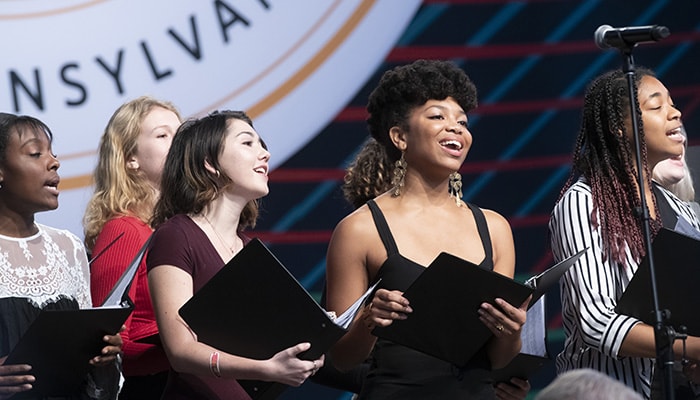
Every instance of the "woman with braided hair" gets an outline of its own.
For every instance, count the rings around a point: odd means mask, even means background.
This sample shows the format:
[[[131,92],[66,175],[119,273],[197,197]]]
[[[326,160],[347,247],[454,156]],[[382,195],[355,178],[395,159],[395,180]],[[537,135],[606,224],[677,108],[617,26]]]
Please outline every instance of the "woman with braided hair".
[[[611,71],[594,79],[585,94],[581,126],[573,155],[572,170],[551,215],[549,226],[553,254],[557,262],[586,248],[587,252],[565,275],[560,282],[563,320],[566,337],[563,351],[556,357],[558,373],[579,368],[593,368],[621,381],[647,398],[652,397],[652,374],[656,352],[653,327],[631,316],[618,314],[614,311],[618,300],[637,270],[646,250],[642,221],[634,210],[640,209],[641,201],[636,168],[642,168],[645,200],[649,210],[652,238],[663,227],[674,228],[678,218],[684,218],[696,228],[700,225],[696,216],[687,204],[651,180],[653,167],[662,160],[682,154],[685,141],[681,132],[681,113],[675,106],[666,87],[648,69],[640,68],[634,76],[638,102],[634,106],[639,127],[642,165],[636,163],[627,81],[623,71]],[[700,338],[688,337],[687,357],[695,364],[700,359]],[[682,355],[682,343],[678,340],[673,346],[677,358]]]
[[[36,221],[35,215],[40,212],[55,210],[58,206],[60,177],[58,173],[61,164],[53,151],[53,133],[45,123],[34,117],[0,112],[0,281],[0,395],[0,399],[59,400],[116,400],[121,380],[120,355],[123,343],[120,333],[113,332],[103,337],[104,345],[98,355],[84,362],[89,365],[88,371],[78,388],[69,393],[54,393],[28,392],[36,381],[40,385],[42,376],[35,376],[30,364],[5,364],[8,355],[43,310],[77,310],[91,307],[90,268],[85,250],[79,238],[69,231],[44,225]],[[73,339],[70,344],[56,339],[53,330],[46,330],[41,337],[57,346],[70,346],[77,349],[79,344]],[[88,348],[98,343],[99,337],[81,346]],[[63,363],[56,363],[55,369],[67,368]]]

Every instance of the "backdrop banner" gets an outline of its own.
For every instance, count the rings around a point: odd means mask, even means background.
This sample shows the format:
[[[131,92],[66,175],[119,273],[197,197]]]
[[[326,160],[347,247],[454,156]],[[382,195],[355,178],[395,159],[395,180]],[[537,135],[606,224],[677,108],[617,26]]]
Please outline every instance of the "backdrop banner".
[[[185,117],[200,116],[216,109],[238,109],[247,111],[271,150],[273,168],[300,149],[324,127],[353,97],[378,67],[402,33],[420,5],[420,0],[213,0],[150,0],[145,2],[136,0],[7,0],[0,5],[0,34],[4,39],[0,45],[0,111],[32,115],[46,122],[54,133],[54,149],[61,162],[60,206],[58,210],[36,215],[40,222],[67,229],[82,237],[82,216],[91,192],[91,174],[95,165],[99,139],[112,112],[122,103],[145,94],[173,102]]]

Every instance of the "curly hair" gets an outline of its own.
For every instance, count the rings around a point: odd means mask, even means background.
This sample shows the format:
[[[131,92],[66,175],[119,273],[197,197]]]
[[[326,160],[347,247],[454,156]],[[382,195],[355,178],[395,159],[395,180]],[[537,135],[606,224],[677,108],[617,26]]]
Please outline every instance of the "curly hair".
[[[219,157],[223,150],[230,120],[236,119],[246,122],[252,127],[253,123],[244,111],[215,111],[204,117],[185,121],[178,130],[172,143],[165,162],[163,175],[161,179],[161,194],[155,208],[151,223],[154,228],[178,214],[199,213],[209,204],[222,193],[224,188],[235,183],[223,172],[219,162]],[[240,231],[248,227],[254,227],[258,214],[258,200],[252,200],[246,204],[241,214],[238,229]],[[205,166],[206,162],[221,173],[215,175],[208,171]]]
[[[88,203],[83,219],[85,247],[91,252],[98,235],[109,219],[122,215],[132,215],[145,223],[149,222],[156,199],[156,194],[149,185],[143,172],[127,168],[127,162],[137,151],[137,143],[143,121],[154,108],[158,107],[171,111],[181,120],[180,114],[172,103],[158,100],[148,96],[141,96],[122,105],[113,113],[100,140],[98,162],[93,174],[94,192]]]
[[[392,188],[391,176],[393,165],[382,145],[373,138],[369,138],[355,158],[347,168],[344,177],[342,188],[344,197],[354,208],[358,208],[365,204],[368,200],[372,199]]]
[[[370,133],[377,141],[383,145],[391,161],[399,160],[400,152],[393,144],[389,136],[389,132],[392,127],[398,126],[406,130],[410,112],[416,107],[424,104],[429,100],[443,100],[449,97],[453,98],[466,113],[477,107],[477,93],[476,88],[465,72],[455,64],[449,61],[431,60],[418,60],[410,64],[396,67],[384,73],[378,85],[370,94],[367,107],[369,115],[367,122]]]
[[[581,176],[585,178],[591,188],[593,203],[591,222],[594,228],[601,227],[604,254],[610,254],[614,261],[625,265],[625,246],[629,247],[632,255],[638,261],[646,254],[642,223],[639,214],[641,203],[637,182],[633,144],[626,137],[630,119],[629,88],[625,74],[620,70],[614,70],[601,75],[592,81],[585,93],[581,125],[574,150],[571,173],[559,196],[560,200],[568,188]],[[643,168],[646,174],[646,187],[651,189],[651,175],[648,164],[646,144],[639,101],[634,106],[639,129]],[[638,92],[639,83],[644,76],[654,76],[653,72],[645,68],[638,68],[634,80],[633,91]],[[662,225],[658,219],[652,221],[652,234],[656,234]],[[651,206],[659,213],[655,199]]]

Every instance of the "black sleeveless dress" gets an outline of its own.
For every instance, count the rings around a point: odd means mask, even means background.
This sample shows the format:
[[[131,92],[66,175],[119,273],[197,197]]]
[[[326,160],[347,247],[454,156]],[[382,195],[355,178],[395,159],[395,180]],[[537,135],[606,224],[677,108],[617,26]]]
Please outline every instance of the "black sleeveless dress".
[[[385,400],[398,399],[495,399],[495,394],[490,375],[491,367],[485,347],[480,350],[465,367],[461,368],[439,359],[384,339],[379,338],[373,350],[370,368],[358,400],[377,399]],[[370,200],[368,204],[381,239],[387,251],[388,257],[380,268],[377,277],[382,279],[382,287],[391,290],[405,291],[425,268],[399,254],[397,246],[381,211],[374,201]],[[491,241],[483,212],[477,207],[467,204],[473,212],[486,256],[479,266],[489,270],[493,269]]]

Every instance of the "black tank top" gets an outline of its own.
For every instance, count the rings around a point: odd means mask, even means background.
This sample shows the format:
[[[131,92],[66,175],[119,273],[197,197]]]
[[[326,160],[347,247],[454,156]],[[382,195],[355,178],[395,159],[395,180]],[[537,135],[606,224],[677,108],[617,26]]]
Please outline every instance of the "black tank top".
[[[359,399],[463,399],[495,399],[495,394],[490,376],[491,365],[484,346],[463,369],[447,362],[384,339],[379,338],[374,348],[369,372]],[[382,278],[382,288],[405,291],[420,274],[426,268],[404,257],[400,253],[383,214],[374,201],[370,200],[367,204],[372,214],[375,224],[388,256],[378,271],[376,279]],[[474,216],[481,241],[486,255],[478,267],[493,270],[492,246],[485,217],[479,208],[467,203]]]

